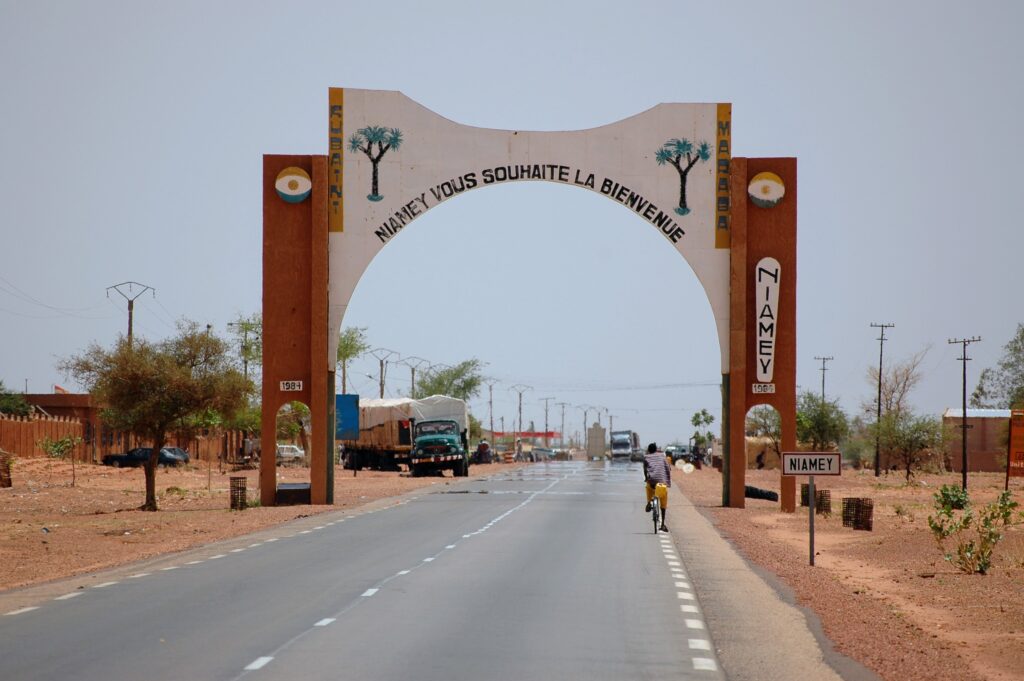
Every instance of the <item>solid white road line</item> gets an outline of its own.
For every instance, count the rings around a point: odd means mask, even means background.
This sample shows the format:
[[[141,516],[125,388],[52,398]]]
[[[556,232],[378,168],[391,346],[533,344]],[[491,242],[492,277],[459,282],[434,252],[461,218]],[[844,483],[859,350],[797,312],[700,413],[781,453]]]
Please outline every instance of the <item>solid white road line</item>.
[[[273,657],[259,657],[251,663],[244,668],[244,670],[249,671],[259,670],[271,661],[273,660]]]

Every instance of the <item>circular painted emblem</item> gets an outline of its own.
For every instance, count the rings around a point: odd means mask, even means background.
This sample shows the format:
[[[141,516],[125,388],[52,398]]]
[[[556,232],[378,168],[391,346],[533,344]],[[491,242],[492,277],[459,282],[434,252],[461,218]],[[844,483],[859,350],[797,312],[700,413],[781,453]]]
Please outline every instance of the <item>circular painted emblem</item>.
[[[311,180],[307,172],[297,167],[289,167],[282,170],[278,175],[275,181],[275,188],[280,198],[289,203],[300,203],[310,195],[312,185]]]
[[[779,176],[771,172],[762,172],[755,175],[751,180],[748,186],[748,194],[752,202],[756,205],[763,208],[770,208],[775,206],[781,201],[785,194],[785,184]]]

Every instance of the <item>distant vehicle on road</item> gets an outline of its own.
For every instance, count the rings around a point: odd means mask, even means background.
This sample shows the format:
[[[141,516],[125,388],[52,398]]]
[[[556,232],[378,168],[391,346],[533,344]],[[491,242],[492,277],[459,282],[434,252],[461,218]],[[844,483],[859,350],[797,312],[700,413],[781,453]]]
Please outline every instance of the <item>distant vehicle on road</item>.
[[[137,467],[144,466],[151,456],[152,450],[151,446],[134,448],[123,454],[111,454],[103,457],[102,464],[117,468],[124,467]],[[176,447],[166,447],[161,449],[158,459],[158,465],[167,466],[183,465],[189,462],[189,455],[183,450]]]
[[[611,450],[611,459],[628,459],[632,461],[637,461],[642,460],[643,456],[640,446],[639,435],[635,431],[627,430],[621,430],[610,432]]]
[[[689,463],[695,463],[696,459],[700,458],[696,451],[687,444],[675,444],[666,446],[665,453],[672,458],[673,463],[680,460]]]

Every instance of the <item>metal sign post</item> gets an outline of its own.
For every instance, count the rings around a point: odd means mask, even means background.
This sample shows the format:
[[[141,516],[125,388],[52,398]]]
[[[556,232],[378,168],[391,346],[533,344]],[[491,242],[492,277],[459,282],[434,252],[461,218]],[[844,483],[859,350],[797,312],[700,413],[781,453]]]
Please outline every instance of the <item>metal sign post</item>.
[[[841,474],[841,455],[837,452],[782,452],[782,474],[795,476],[802,475],[808,476],[809,535],[809,565],[815,566],[814,532],[815,518],[815,492],[814,475],[832,475],[837,476]]]

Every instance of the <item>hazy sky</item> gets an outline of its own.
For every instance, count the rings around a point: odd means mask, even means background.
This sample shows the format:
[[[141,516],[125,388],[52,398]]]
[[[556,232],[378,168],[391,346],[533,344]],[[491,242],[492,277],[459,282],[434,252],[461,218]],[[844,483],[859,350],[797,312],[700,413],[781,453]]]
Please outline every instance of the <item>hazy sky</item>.
[[[851,412],[874,392],[864,374],[878,359],[876,322],[896,323],[885,348],[887,363],[930,346],[914,404],[930,414],[959,404],[961,369],[948,337],[983,336],[970,350],[969,389],[982,368],[993,365],[1024,314],[1021,281],[1024,247],[1015,168],[1024,150],[1021,130],[1024,5],[1018,2],[550,2],[193,2],[0,0],[0,377],[9,388],[42,393],[67,382],[54,363],[95,341],[108,346],[127,328],[126,303],[105,288],[131,279],[157,289],[136,302],[135,332],[153,340],[171,334],[175,318],[188,317],[224,333],[227,321],[261,309],[261,156],[268,153],[326,154],[327,96],[330,86],[398,90],[456,122],[495,128],[569,131],[613,122],[663,102],[732,102],[734,156],[796,156],[799,160],[798,383],[820,390],[819,355],[831,355],[826,390]],[[477,356],[496,380],[493,405],[510,430],[516,406],[511,384],[527,384],[523,419],[543,426],[543,399],[604,407],[645,441],[687,437],[691,413],[705,406],[720,418],[718,343],[709,304],[687,263],[647,224],[598,195],[553,184],[525,183],[469,193],[430,212],[401,233],[370,266],[354,296],[344,324],[366,327],[372,344],[446,364]],[[352,367],[355,389],[366,396],[376,391],[376,362],[370,358]],[[392,366],[386,392],[406,394],[409,370]],[[567,410],[567,431],[580,431],[582,411]],[[473,412],[487,420],[486,400],[477,399]],[[552,406],[551,428],[559,427],[560,413]]]

